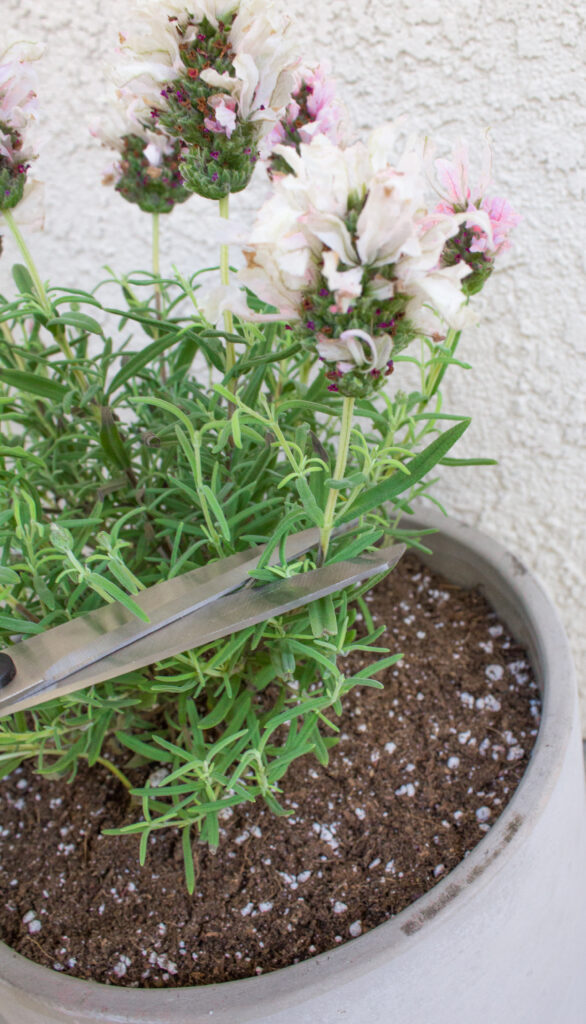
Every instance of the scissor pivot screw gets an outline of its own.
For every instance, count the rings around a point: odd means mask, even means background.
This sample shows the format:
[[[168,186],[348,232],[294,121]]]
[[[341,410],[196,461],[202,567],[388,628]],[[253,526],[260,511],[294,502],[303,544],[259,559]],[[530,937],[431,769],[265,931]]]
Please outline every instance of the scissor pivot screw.
[[[0,689],[8,685],[16,675],[16,668],[10,656],[4,653],[0,653]]]

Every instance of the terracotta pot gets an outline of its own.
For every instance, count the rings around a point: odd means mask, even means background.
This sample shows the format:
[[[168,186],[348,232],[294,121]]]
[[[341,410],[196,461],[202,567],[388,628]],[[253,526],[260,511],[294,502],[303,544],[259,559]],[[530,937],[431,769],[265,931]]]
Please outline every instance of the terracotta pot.
[[[492,829],[465,860],[429,892],[389,922],[327,954],[264,976],[220,985],[164,990],[123,989],[70,978],[25,960],[5,946],[0,946],[0,1024],[299,1024],[470,1024],[583,1024],[586,1019],[586,796],[575,683],[567,642],[552,603],[526,568],[495,541],[449,519],[426,514],[425,521],[441,531],[431,539],[434,567],[460,585],[479,586],[502,619],[529,652],[542,689],[544,707],[541,728],[527,771],[514,797]]]

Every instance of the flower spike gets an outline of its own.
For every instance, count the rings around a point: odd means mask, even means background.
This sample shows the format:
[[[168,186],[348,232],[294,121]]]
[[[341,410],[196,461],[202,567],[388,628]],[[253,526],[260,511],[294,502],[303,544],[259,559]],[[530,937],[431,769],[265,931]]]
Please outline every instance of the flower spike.
[[[196,0],[184,5],[174,0],[161,3],[143,0],[136,9],[136,21],[141,33],[121,37],[121,52],[127,59],[120,69],[119,78],[137,97],[143,123],[162,130],[185,144],[181,171],[189,189],[208,198],[219,199],[245,188],[254,170],[262,137],[270,130],[289,100],[293,83],[292,71],[297,63],[290,52],[286,22],[275,15],[271,4],[261,0]]]
[[[37,108],[36,87],[36,76],[30,64],[42,55],[41,45],[24,42],[15,42],[0,50],[0,210],[11,210],[19,204],[32,188],[32,183],[28,179],[28,171],[36,155],[27,136],[31,122],[35,120]]]

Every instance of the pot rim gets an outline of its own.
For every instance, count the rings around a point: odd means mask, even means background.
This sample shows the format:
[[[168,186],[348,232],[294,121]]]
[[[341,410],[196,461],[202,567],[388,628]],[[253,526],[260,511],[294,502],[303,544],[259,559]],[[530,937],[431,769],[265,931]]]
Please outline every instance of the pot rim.
[[[504,602],[508,609],[503,617],[516,638],[528,649],[542,692],[543,707],[540,727],[527,769],[513,797],[491,829],[462,862],[408,908],[367,933],[328,952],[265,975],[218,984],[167,989],[131,989],[73,978],[28,960],[0,942],[0,983],[32,993],[45,1008],[65,1005],[86,1013],[88,1020],[140,1022],[147,1024],[181,1024],[187,1008],[198,1022],[213,1015],[214,1024],[229,1024],[237,1018],[241,1023],[258,1018],[262,1007],[269,1005],[274,1013],[310,998],[315,991],[334,990],[351,979],[368,973],[384,960],[417,942],[420,931],[436,928],[457,899],[459,905],[495,876],[523,839],[525,822],[538,820],[556,783],[576,722],[577,702],[575,678],[568,642],[553,603],[534,575],[498,541],[455,519],[434,511],[420,510],[408,525],[439,531],[428,540],[457,562],[456,582],[480,588],[491,604]],[[146,992],[150,1003],[145,1013]]]

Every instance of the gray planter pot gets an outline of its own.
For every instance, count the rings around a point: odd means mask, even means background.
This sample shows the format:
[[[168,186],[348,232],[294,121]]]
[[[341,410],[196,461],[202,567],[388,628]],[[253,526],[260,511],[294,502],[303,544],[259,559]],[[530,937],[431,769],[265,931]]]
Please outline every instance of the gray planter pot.
[[[575,683],[567,642],[551,602],[524,566],[496,542],[453,521],[426,512],[425,523],[439,527],[439,534],[431,539],[434,567],[460,585],[479,586],[516,637],[529,651],[542,688],[544,715],[534,752],[522,783],[500,819],[465,861],[423,897],[392,920],[332,952],[265,976],[219,985],[168,990],[121,989],[69,978],[27,961],[0,945],[0,1024],[287,1024],[439,1024],[583,1024],[586,1019],[586,976],[583,959],[586,946],[586,796]]]

